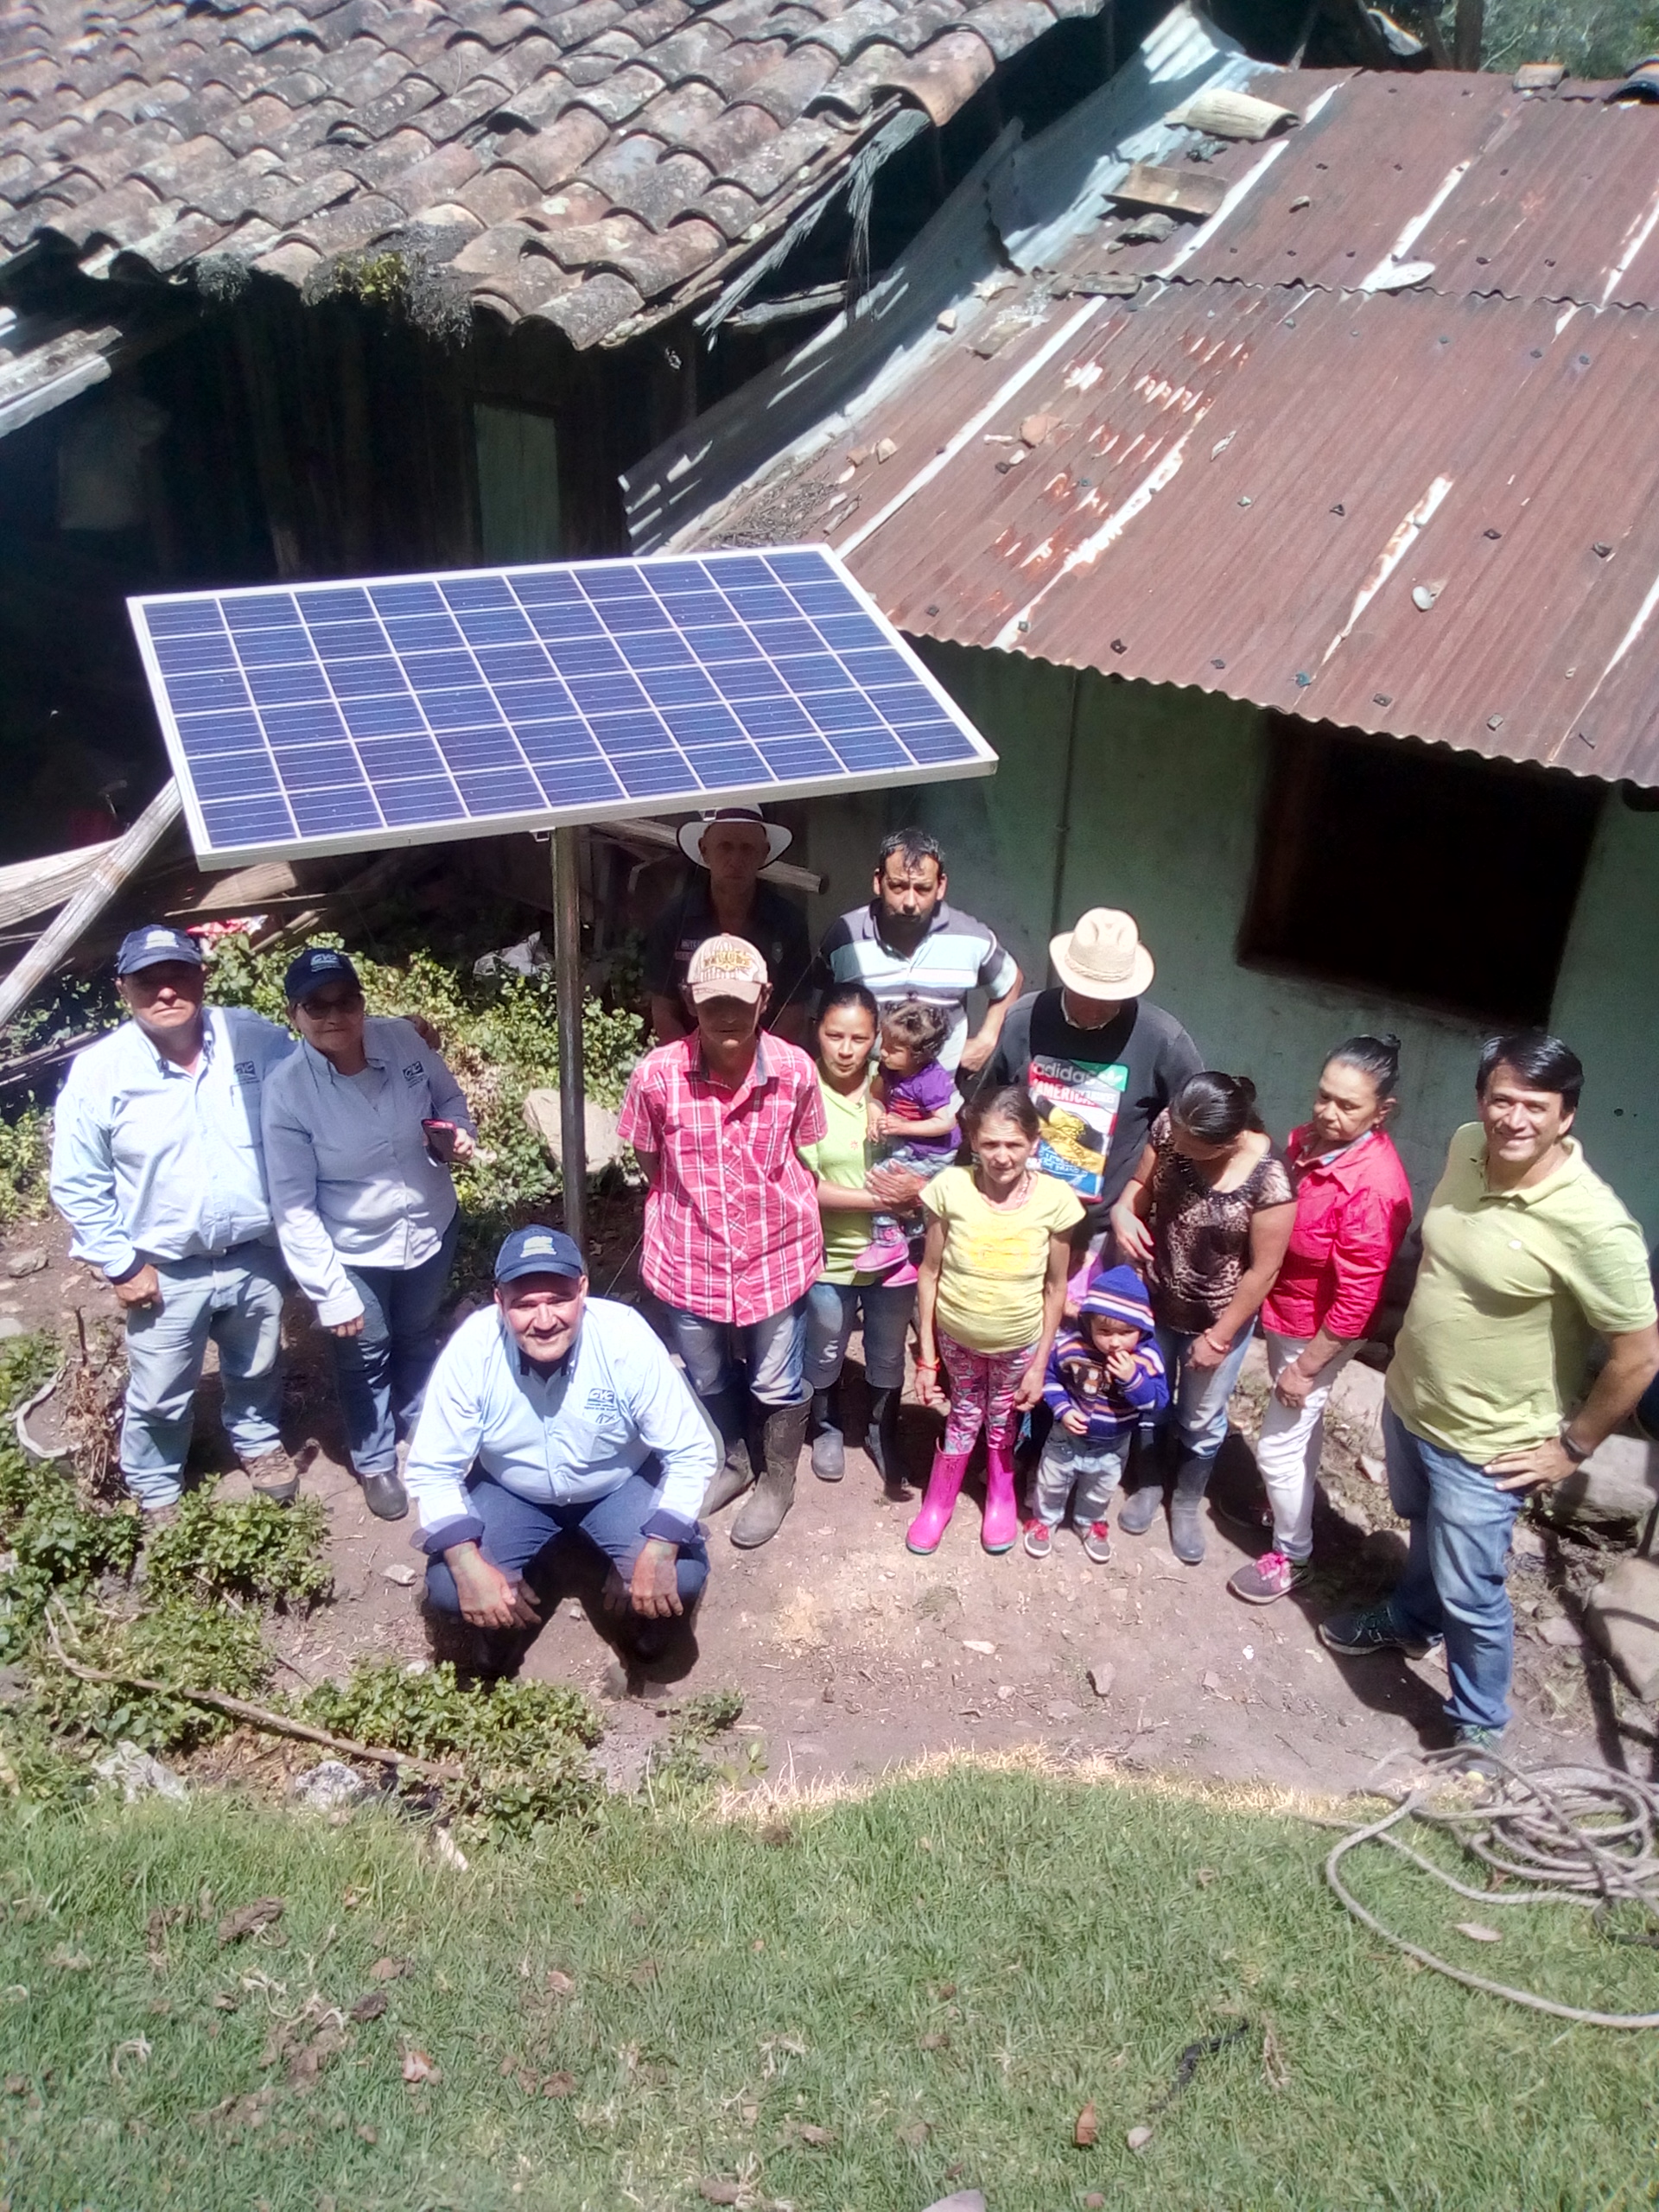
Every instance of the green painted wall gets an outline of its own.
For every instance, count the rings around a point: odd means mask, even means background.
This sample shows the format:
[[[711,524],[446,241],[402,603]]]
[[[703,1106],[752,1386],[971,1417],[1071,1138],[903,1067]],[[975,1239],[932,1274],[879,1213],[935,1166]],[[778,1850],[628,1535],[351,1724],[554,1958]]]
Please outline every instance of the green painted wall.
[[[1325,1051],[1355,1030],[1394,1029],[1403,1039],[1402,1102],[1395,1135],[1421,1201],[1440,1172],[1449,1133],[1472,1113],[1472,1078],[1484,1025],[1405,1006],[1384,995],[1241,968],[1235,951],[1252,877],[1268,741],[1261,713],[1217,696],[1071,672],[997,653],[929,645],[929,663],[997,749],[1002,763],[995,779],[817,804],[810,810],[810,862],[831,876],[830,893],[813,905],[817,924],[865,894],[874,846],[886,828],[919,819],[946,842],[954,899],[993,925],[1019,956],[1031,984],[1047,981],[1046,940],[1090,905],[1117,905],[1134,913],[1159,965],[1153,996],[1186,1024],[1211,1065],[1252,1076],[1270,1126],[1281,1136],[1302,1116]],[[1659,1234],[1658,1036],[1649,1009],[1659,963],[1659,817],[1635,815],[1615,799],[1605,810],[1558,989],[1554,1023],[1586,1059],[1588,1092],[1580,1125],[1592,1159],[1653,1234]],[[1065,785],[1072,715],[1077,721],[1069,795]]]
[[[1615,796],[1604,810],[1558,982],[1551,1021],[1586,1062],[1586,1087],[1578,1128],[1592,1160],[1643,1222],[1650,1243],[1659,1240],[1659,1020],[1656,1020],[1656,986],[1659,982],[1659,815],[1633,812]]]

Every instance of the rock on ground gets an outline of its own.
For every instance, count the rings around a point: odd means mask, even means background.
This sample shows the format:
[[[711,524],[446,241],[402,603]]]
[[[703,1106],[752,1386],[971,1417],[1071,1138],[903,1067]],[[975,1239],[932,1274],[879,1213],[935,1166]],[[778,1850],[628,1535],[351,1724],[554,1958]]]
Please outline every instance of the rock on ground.
[[[330,1758],[296,1777],[289,1787],[289,1796],[309,1809],[327,1812],[349,1807],[374,1794],[374,1786],[341,1760]]]
[[[1590,1599],[1586,1617],[1589,1630],[1638,1699],[1649,1704],[1659,1698],[1659,1560],[1637,1556],[1624,1560],[1606,1576]]]
[[[93,1770],[105,1783],[121,1788],[124,1802],[130,1803],[154,1795],[177,1802],[185,1802],[189,1795],[183,1779],[130,1739],[121,1739],[112,1751],[93,1764]]]

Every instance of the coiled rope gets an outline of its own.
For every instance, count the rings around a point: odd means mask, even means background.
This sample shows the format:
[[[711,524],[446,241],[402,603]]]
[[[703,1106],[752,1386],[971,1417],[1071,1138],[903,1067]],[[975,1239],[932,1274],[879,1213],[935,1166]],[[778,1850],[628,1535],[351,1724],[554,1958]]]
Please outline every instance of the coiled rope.
[[[1659,2029],[1659,2012],[1620,2015],[1572,2006],[1465,1971],[1396,1934],[1357,1901],[1341,1878],[1343,1860],[1363,1846],[1381,1842],[1482,1909],[1508,1909],[1547,1902],[1580,1904],[1592,1909],[1601,1933],[1612,1942],[1659,1946],[1659,1786],[1610,1768],[1571,1763],[1522,1770],[1493,1751],[1481,1755],[1491,1775],[1485,1795],[1470,1803],[1446,1799],[1438,1773],[1399,1796],[1386,1817],[1352,1828],[1332,1848],[1325,1865],[1325,1879],[1349,1912],[1373,1933],[1420,1964],[1478,1992],[1567,2021],[1623,2030]],[[1502,1884],[1527,1884],[1525,1888],[1472,1887],[1406,1842],[1401,1832],[1413,1820],[1443,1832]],[[1627,1933],[1612,1925],[1611,1916],[1622,1909],[1641,1913],[1647,1923],[1641,1932]],[[1446,1768],[1465,1753],[1431,1753],[1424,1764]]]

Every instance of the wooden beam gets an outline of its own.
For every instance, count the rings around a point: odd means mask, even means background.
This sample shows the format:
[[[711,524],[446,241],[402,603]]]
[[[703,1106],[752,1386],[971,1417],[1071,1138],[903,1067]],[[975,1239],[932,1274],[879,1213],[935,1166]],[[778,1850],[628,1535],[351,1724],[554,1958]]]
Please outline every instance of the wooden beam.
[[[0,1030],[10,1023],[31,995],[65,960],[86,930],[136,873],[181,816],[181,798],[176,782],[170,778],[137,819],[105,853],[80,888],[32,949],[0,982]]]
[[[250,913],[261,910],[265,905],[298,896],[310,900],[316,893],[302,889],[291,865],[284,861],[255,864],[200,883],[188,898],[166,908],[169,919],[200,915]]]
[[[47,912],[73,896],[103,857],[111,850],[115,840],[15,863],[0,868],[0,928],[37,914]]]

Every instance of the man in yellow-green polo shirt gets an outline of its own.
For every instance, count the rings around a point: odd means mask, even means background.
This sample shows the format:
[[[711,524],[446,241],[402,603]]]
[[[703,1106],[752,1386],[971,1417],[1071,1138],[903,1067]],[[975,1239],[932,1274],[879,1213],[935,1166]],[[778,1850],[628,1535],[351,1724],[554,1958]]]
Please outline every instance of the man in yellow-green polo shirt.
[[[1512,1526],[1527,1491],[1568,1477],[1630,1414],[1659,1366],[1659,1328],[1641,1230],[1612,1191],[1590,1167],[1571,1131],[1584,1079],[1580,1061],[1560,1039],[1535,1032],[1491,1040],[1478,1073],[1478,1120],[1458,1129],[1422,1223],[1423,1262],[1388,1376],[1383,1423],[1391,1503],[1410,1529],[1407,1572],[1387,1601],[1323,1623],[1322,1640],[1344,1655],[1398,1649],[1419,1656],[1443,1636],[1451,1686],[1446,1711],[1457,1742],[1474,1758],[1496,1746],[1508,1721],[1514,1619],[1504,1580]],[[1605,1340],[1608,1358],[1586,1395],[1589,1354],[1595,1337]]]

